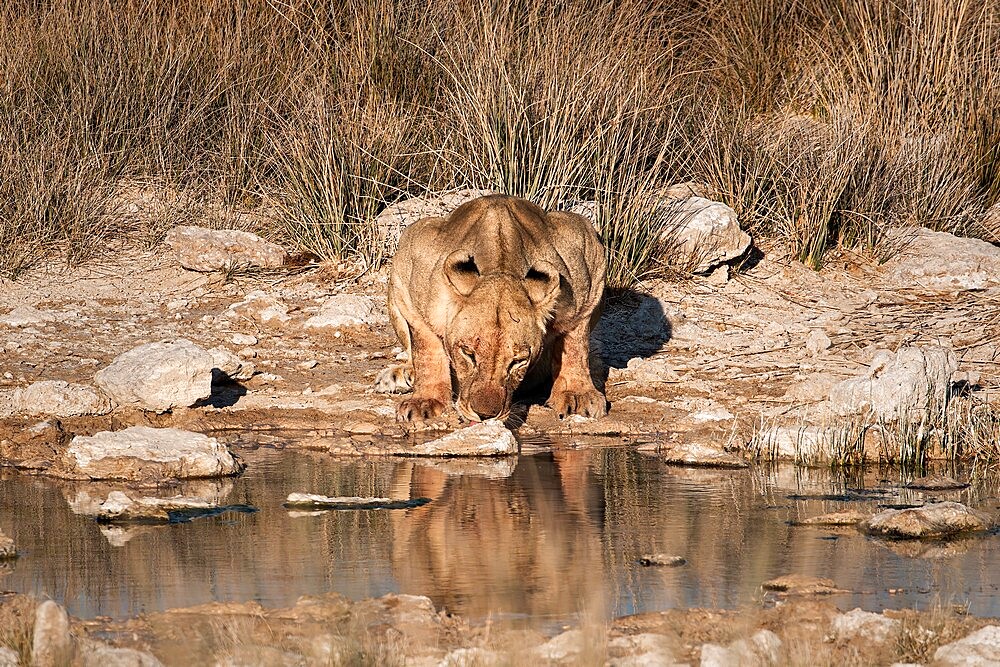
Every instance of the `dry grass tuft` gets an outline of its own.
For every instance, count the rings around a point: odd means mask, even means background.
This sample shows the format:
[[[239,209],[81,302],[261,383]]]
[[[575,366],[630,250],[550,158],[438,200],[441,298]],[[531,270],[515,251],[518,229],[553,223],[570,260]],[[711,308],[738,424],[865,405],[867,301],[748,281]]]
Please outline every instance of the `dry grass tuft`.
[[[574,0],[529,3],[521,0],[385,0],[344,2],[244,0],[120,2],[112,12],[98,0],[56,0],[43,6],[16,0],[0,10],[0,275],[12,276],[53,252],[74,263],[95,255],[110,241],[158,237],[121,211],[114,194],[123,183],[157,183],[166,190],[195,194],[229,220],[253,212],[261,230],[325,258],[355,258],[376,266],[387,253],[373,218],[388,203],[430,190],[479,187],[526,197],[551,208],[579,200],[595,201],[598,226],[609,248],[609,283],[621,287],[671,264],[647,199],[676,181],[703,180],[737,211],[752,233],[782,239],[797,258],[818,268],[830,246],[858,247],[882,262],[898,249],[895,229],[916,224],[997,240],[999,123],[994,112],[1000,95],[997,8],[985,0],[910,0],[876,5],[835,0],[721,2]]]

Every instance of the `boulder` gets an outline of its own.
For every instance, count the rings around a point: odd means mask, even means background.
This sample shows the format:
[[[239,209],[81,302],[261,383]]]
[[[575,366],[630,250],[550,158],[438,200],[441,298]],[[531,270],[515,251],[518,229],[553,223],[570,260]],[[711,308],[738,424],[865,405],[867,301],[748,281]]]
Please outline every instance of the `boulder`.
[[[109,366],[95,374],[95,381],[101,389],[119,405],[134,406],[151,411],[164,412],[174,408],[191,406],[211,395],[212,373],[215,363],[212,354],[186,339],[179,339],[174,341],[144,344],[116,357]]]
[[[654,210],[660,221],[660,239],[666,246],[673,261],[699,274],[709,274],[716,267],[741,256],[751,247],[752,238],[741,229],[736,212],[726,204],[698,196],[675,197],[649,197],[649,206]],[[597,222],[598,206],[596,202],[582,201],[573,203],[567,210],[586,217],[593,223]]]
[[[939,647],[934,654],[934,664],[943,667],[979,667],[994,666],[1000,664],[1000,626],[988,625],[962,639]]]
[[[134,426],[123,430],[112,432],[100,432],[92,436],[75,436],[62,458],[61,465],[55,467],[50,474],[72,479],[109,479],[139,482],[162,482],[193,478],[223,477],[240,473],[244,467],[241,461],[232,455],[226,447],[213,438],[201,434],[170,428],[153,428],[142,426]]]
[[[6,647],[0,647],[0,667],[18,667],[21,663],[19,654],[13,649]]]
[[[34,382],[27,387],[15,389],[12,401],[16,412],[32,415],[49,415],[57,417],[67,417],[87,415],[102,415],[110,412],[112,407],[109,400],[93,388],[85,385],[56,380]]]
[[[918,490],[931,491],[955,491],[967,488],[969,484],[944,475],[929,475],[913,479],[904,485],[905,488]]]
[[[886,509],[867,520],[859,526],[863,532],[871,535],[899,539],[916,539],[943,538],[959,534],[985,532],[993,526],[992,519],[983,513],[956,502],[947,501],[936,503],[930,503],[920,507],[904,509]]]
[[[695,273],[710,273],[714,267],[742,256],[751,246],[751,237],[741,229],[736,212],[726,204],[694,196],[669,205],[665,208],[666,216],[661,239],[674,248]]]
[[[982,240],[955,236],[949,233],[920,228],[907,231],[912,238],[906,247],[895,257],[882,267],[886,281],[900,287],[955,291],[980,290],[1000,285],[1000,248]]]
[[[836,616],[832,622],[832,628],[838,638],[849,640],[856,639],[861,639],[878,644],[884,643],[900,630],[901,622],[896,619],[889,618],[881,614],[863,611],[860,607],[849,612]]]
[[[372,326],[387,323],[388,319],[381,306],[381,302],[367,296],[342,294],[328,297],[321,307],[318,313],[305,321],[306,328],[338,328],[365,325]]]
[[[413,445],[407,448],[407,453],[416,456],[491,456],[514,455],[518,453],[518,444],[512,433],[498,420],[489,420],[460,429],[440,438]]]
[[[414,222],[426,217],[445,217],[460,205],[479,197],[494,194],[491,190],[464,189],[457,191],[411,198],[388,206],[375,218],[375,226],[389,251],[394,252],[404,229]]]
[[[885,350],[878,350],[865,375],[845,380],[833,386],[829,394],[830,408],[839,415],[859,414],[868,411],[880,420],[919,419],[940,409],[947,401],[952,375],[958,368],[956,356],[950,348],[929,346],[900,348],[896,353]]]
[[[65,609],[54,601],[48,600],[43,602],[36,608],[32,642],[31,664],[35,667],[60,667],[71,663],[73,652],[73,639],[70,633],[69,617]]]
[[[253,233],[235,230],[215,230],[194,226],[177,226],[168,231],[164,242],[176,253],[178,261],[184,268],[202,272],[226,270],[239,266],[245,267],[278,268],[284,265],[288,259],[288,254],[281,246],[267,241]]]

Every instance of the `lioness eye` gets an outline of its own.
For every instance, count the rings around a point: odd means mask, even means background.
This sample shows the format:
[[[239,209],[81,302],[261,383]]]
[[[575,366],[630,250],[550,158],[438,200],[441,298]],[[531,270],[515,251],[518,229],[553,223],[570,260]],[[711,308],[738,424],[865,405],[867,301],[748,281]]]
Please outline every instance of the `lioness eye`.
[[[473,351],[465,346],[462,346],[459,348],[461,353],[467,360],[470,364],[475,365],[475,356]]]

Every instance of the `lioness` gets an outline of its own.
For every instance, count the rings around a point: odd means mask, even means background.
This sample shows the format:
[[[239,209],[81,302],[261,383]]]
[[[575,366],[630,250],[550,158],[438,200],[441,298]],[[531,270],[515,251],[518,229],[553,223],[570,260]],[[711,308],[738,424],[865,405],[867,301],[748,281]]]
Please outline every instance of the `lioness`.
[[[390,318],[410,361],[405,365],[386,368],[375,382],[377,390],[394,393],[413,389],[413,396],[401,402],[396,413],[400,421],[426,420],[441,414],[452,398],[454,377],[457,412],[469,421],[508,417],[514,392],[527,378],[531,384],[548,376],[554,380],[548,404],[561,415],[603,416],[607,409],[605,396],[595,388],[589,369],[589,334],[599,315],[606,270],[605,250],[590,223],[582,216],[566,212],[546,212],[526,200],[493,194],[464,203],[446,218],[425,218],[409,226],[402,235],[393,263],[388,290]]]

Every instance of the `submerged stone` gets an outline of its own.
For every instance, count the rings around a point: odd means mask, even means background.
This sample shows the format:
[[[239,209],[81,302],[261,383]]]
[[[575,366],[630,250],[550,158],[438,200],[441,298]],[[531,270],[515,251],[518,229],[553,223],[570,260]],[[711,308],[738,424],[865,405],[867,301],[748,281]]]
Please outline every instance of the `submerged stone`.
[[[286,508],[307,509],[340,509],[344,510],[355,509],[406,509],[420,506],[429,502],[429,498],[403,499],[397,499],[370,497],[334,497],[305,493],[290,493],[284,505]]]
[[[947,476],[937,475],[928,476],[917,478],[906,484],[905,488],[911,489],[936,491],[957,490],[966,488],[970,485]]]
[[[763,582],[762,587],[765,591],[777,592],[792,595],[826,595],[849,592],[837,587],[833,580],[825,578],[799,574],[788,574]]]
[[[889,509],[882,511],[860,525],[861,530],[868,534],[883,537],[901,539],[929,539],[942,538],[964,533],[976,533],[986,531],[994,525],[992,519],[983,513],[972,509],[960,503],[950,501],[929,504],[914,508],[900,509]]]
[[[645,566],[662,566],[671,567],[685,565],[686,559],[680,556],[671,555],[662,553],[655,553],[642,555],[638,560],[639,564]]]
[[[716,447],[699,443],[658,443],[638,447],[639,451],[648,454],[653,454],[666,463],[678,465],[741,469],[749,467],[749,463],[741,457]]]
[[[866,520],[871,517],[871,513],[864,513],[853,509],[849,509],[816,516],[793,522],[796,525],[827,526],[852,526]]]

